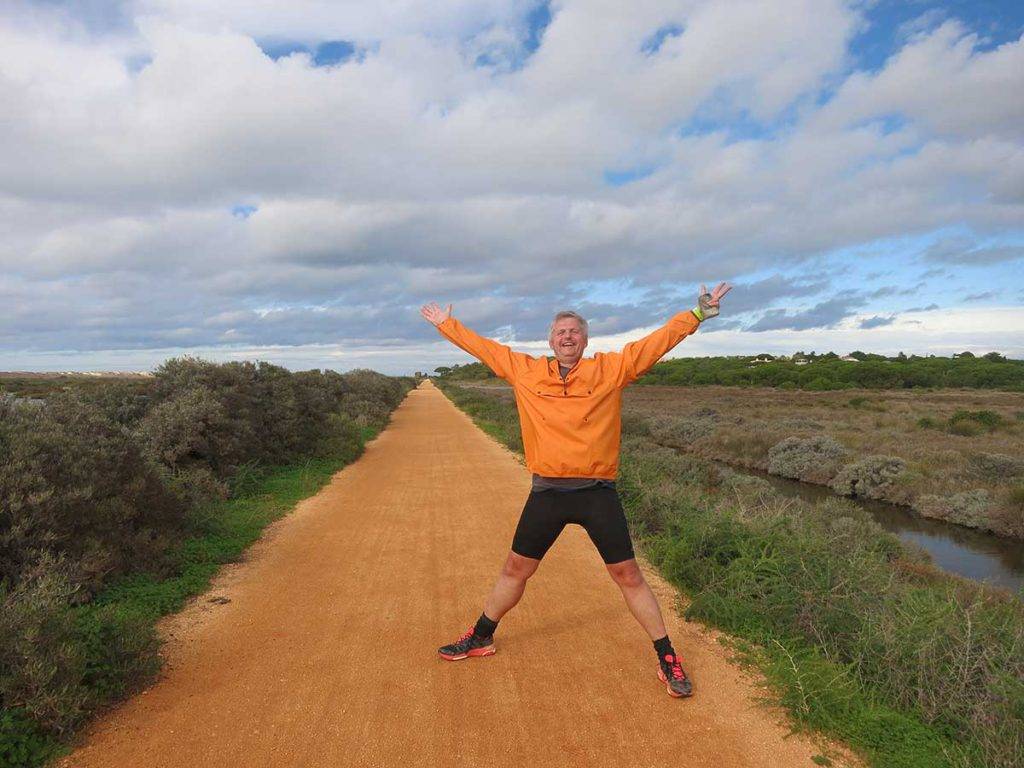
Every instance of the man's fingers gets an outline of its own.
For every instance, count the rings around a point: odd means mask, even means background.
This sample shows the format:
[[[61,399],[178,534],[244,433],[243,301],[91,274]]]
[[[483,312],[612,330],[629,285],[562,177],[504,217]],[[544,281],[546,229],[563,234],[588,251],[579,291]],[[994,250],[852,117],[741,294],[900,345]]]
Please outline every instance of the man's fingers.
[[[718,307],[720,300],[732,287],[732,286],[723,281],[718,284],[709,295],[704,284],[701,285],[701,296],[708,296],[706,302],[708,306]]]
[[[451,315],[452,308],[452,304],[449,304],[446,312],[442,312],[440,306],[435,302],[431,302],[422,306],[420,310],[422,316],[434,325],[438,325]]]
[[[436,302],[431,302],[421,307],[421,315],[427,320],[436,325],[440,313],[440,309]]]

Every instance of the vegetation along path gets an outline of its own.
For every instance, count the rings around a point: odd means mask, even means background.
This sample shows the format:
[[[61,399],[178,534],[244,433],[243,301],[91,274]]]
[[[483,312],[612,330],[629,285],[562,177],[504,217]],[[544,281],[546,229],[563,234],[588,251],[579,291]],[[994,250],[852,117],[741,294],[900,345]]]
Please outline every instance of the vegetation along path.
[[[670,615],[669,631],[684,654],[697,691],[692,700],[671,699],[657,679],[655,657],[582,529],[568,527],[534,578],[521,605],[502,622],[497,656],[450,663],[435,652],[474,619],[509,545],[531,479],[516,457],[484,434],[427,381],[396,409],[391,424],[355,463],[338,473],[329,486],[270,528],[245,562],[226,571],[207,594],[167,623],[167,668],[160,682],[100,720],[61,766],[389,766],[570,765],[603,766],[811,766],[819,750],[809,738],[790,734],[779,713],[756,702],[762,692],[753,680],[727,661],[727,654],[712,632]],[[648,569],[647,576],[667,607],[672,604],[672,590]]]

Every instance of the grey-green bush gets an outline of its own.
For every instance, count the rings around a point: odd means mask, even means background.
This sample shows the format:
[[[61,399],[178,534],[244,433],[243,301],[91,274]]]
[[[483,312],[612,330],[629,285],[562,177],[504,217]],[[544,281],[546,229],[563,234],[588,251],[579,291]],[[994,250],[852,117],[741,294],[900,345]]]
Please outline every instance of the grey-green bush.
[[[923,494],[916,500],[915,509],[922,517],[938,519],[969,527],[987,529],[991,518],[989,493],[986,489],[975,489],[947,496],[940,496],[932,494]]]
[[[1002,479],[1024,475],[1024,458],[1017,456],[1012,456],[1004,454],[979,452],[970,457],[971,467],[978,476],[987,479]]]
[[[712,411],[707,411],[687,417],[658,417],[650,420],[650,434],[660,443],[668,446],[686,449],[692,448],[704,437],[710,434],[715,427],[718,419],[717,415]]]
[[[842,460],[847,454],[846,449],[831,437],[820,435],[808,438],[789,437],[773,446],[768,453],[768,473],[808,482],[825,484],[840,470]]]
[[[848,496],[879,499],[886,498],[885,494],[906,470],[906,463],[900,457],[873,455],[843,467],[832,481],[831,486],[837,493]]]
[[[73,641],[74,628],[73,615],[66,609],[76,590],[70,579],[75,571],[62,558],[43,553],[33,569],[24,573],[19,583],[11,589],[0,588],[0,700],[5,708],[19,708],[46,731],[60,733],[69,727],[88,704],[89,695],[79,684],[82,674],[83,660],[80,648]]]

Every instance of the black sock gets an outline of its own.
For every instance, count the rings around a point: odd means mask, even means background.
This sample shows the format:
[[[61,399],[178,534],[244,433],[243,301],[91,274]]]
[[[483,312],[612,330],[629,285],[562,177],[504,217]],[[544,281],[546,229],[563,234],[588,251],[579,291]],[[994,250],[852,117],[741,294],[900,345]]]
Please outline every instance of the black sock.
[[[474,634],[479,637],[484,638],[492,637],[498,626],[498,622],[487,617],[483,612],[477,621],[474,630]]]
[[[675,656],[675,651],[667,634],[663,638],[653,641],[654,648],[660,660],[662,659],[668,654]]]

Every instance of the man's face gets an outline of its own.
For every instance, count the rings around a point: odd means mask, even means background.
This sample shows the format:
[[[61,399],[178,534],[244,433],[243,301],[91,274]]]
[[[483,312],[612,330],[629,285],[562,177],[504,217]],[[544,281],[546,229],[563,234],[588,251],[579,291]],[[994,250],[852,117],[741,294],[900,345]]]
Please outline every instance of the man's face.
[[[568,317],[559,319],[554,325],[549,339],[549,343],[560,365],[573,366],[582,356],[588,340],[576,318]]]

